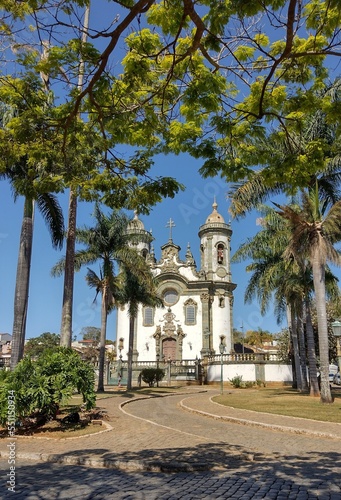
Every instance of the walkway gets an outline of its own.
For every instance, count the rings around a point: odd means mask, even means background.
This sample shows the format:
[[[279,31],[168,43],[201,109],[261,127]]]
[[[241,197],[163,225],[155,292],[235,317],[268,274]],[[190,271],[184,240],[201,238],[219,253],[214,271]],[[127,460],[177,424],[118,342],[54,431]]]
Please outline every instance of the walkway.
[[[210,400],[216,391],[199,392],[191,388],[181,394],[143,399],[130,398],[125,394],[101,400],[98,405],[106,410],[112,429],[80,439],[55,440],[42,438],[17,438],[16,445],[19,498],[46,499],[79,497],[105,499],[135,498],[158,499],[203,498],[282,499],[341,499],[341,424],[331,424],[242,411],[219,406]],[[9,468],[6,457],[8,440],[0,442],[2,460],[0,464],[3,471]],[[84,464],[86,468],[81,466],[69,468],[67,464]],[[37,479],[38,483],[30,483],[33,473]]]

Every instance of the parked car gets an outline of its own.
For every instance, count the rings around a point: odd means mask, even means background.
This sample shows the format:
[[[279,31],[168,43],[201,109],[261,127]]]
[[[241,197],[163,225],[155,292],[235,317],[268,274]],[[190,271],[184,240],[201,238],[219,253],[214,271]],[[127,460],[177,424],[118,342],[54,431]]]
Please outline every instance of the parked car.
[[[335,374],[333,378],[333,383],[337,385],[341,385],[341,381],[340,372],[339,372]]]

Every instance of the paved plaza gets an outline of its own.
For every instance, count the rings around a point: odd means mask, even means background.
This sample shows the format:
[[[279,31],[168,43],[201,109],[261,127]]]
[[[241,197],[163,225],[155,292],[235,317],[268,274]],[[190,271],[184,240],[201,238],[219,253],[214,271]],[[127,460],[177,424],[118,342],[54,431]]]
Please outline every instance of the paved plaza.
[[[97,404],[107,413],[109,426],[98,433],[75,439],[16,438],[15,493],[8,491],[6,485],[9,471],[8,456],[9,437],[0,442],[1,460],[0,498],[26,498],[31,500],[73,498],[78,499],[226,499],[316,499],[341,500],[341,424],[332,424],[226,408],[212,402],[211,397],[218,392],[189,388],[181,393],[160,397],[136,398],[123,393],[117,397],[100,400]]]

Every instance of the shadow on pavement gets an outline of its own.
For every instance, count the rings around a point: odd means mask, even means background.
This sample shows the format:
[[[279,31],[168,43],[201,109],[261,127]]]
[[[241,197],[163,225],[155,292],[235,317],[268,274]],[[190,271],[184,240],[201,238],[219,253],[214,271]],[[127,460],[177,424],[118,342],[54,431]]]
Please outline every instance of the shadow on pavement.
[[[341,456],[337,453],[314,455],[309,454],[304,457],[274,457],[259,461],[250,461],[230,459],[227,451],[226,456],[225,470],[217,470],[169,473],[137,472],[129,472],[122,470],[67,465],[56,463],[18,461],[16,476],[16,498],[26,498],[34,500],[46,499],[51,500],[65,498],[94,499],[143,499],[154,500],[158,499],[203,498],[269,498],[273,499],[296,498],[313,498],[334,499],[341,498],[341,487],[340,470],[336,468],[341,461]],[[155,455],[155,450],[147,450],[137,454],[128,452],[117,455],[99,448],[93,452],[121,462],[132,460],[144,460],[150,453],[149,462],[167,459],[167,461],[188,459],[184,449],[169,449]],[[190,458],[193,463],[209,462],[210,467],[214,469],[214,446],[196,446]],[[1,499],[13,498],[13,493],[6,491],[6,475],[7,461],[1,460],[2,477],[0,495]],[[83,449],[72,455],[88,458],[87,450]],[[240,489],[241,495],[236,494]]]

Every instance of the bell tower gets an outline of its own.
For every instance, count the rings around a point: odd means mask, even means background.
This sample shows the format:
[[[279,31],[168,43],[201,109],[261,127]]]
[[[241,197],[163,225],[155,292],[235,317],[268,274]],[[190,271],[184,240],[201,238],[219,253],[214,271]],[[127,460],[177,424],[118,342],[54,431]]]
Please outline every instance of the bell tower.
[[[207,288],[208,294],[202,294],[202,342],[203,348],[201,352],[202,355],[208,355],[213,352],[219,352],[219,346],[222,341],[225,346],[226,352],[231,352],[233,348],[233,337],[232,333],[233,329],[232,311],[233,303],[233,291],[236,285],[231,282],[230,259],[230,244],[232,232],[230,224],[225,223],[224,219],[221,214],[217,211],[218,206],[215,200],[214,200],[212,213],[208,216],[205,223],[199,228],[199,232],[201,257],[201,268],[199,272],[201,276],[208,284]]]
[[[222,281],[231,281],[230,262],[230,243],[232,232],[230,224],[226,224],[223,217],[217,211],[218,206],[215,200],[214,200],[212,213],[208,216],[205,223],[199,229],[201,261],[201,269],[205,274],[207,280]]]
[[[129,224],[127,229],[127,233],[132,236],[133,236],[134,240],[132,244],[141,255],[146,259],[150,257],[151,249],[151,244],[154,239],[151,233],[145,229],[143,222],[139,219],[137,214],[135,211],[134,217]]]

